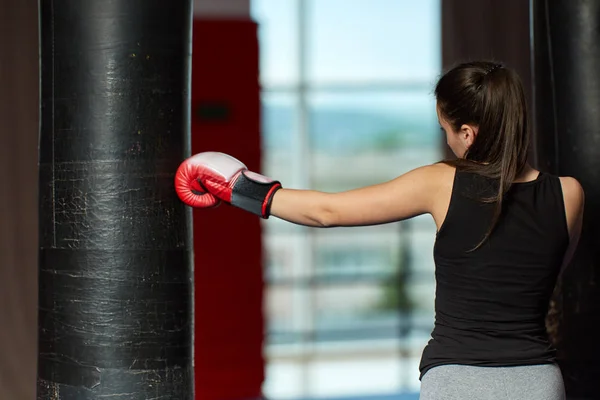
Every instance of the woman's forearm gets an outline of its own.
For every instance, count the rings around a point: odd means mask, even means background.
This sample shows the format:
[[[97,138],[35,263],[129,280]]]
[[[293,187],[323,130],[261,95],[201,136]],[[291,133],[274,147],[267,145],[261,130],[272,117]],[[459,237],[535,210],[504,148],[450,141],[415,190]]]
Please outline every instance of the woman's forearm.
[[[446,187],[452,181],[455,174],[453,167],[443,164],[439,164],[417,168],[387,182],[335,193],[329,193],[313,190],[279,189],[280,183],[262,175],[247,170],[246,166],[238,160],[223,153],[211,152],[204,152],[187,159],[178,169],[175,182],[178,195],[186,204],[204,208],[213,206],[219,201],[223,201],[264,218],[271,215],[296,224],[315,227],[334,227],[366,226],[394,222],[426,213],[431,213],[435,208],[434,201],[440,189]]]
[[[271,205],[270,214],[278,218],[300,225],[316,227],[327,227],[331,225],[330,218],[331,211],[327,205],[331,194],[312,190],[279,189],[275,194],[272,200]]]

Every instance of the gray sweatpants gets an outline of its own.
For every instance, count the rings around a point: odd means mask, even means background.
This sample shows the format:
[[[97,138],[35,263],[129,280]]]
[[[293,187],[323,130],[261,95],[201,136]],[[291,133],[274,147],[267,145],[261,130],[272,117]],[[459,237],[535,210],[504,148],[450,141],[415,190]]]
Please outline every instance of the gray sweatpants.
[[[509,367],[487,367],[452,365],[447,365],[435,367],[428,371],[422,378],[421,383],[420,400],[565,400],[566,396],[561,372],[558,366],[553,364],[541,365]]]

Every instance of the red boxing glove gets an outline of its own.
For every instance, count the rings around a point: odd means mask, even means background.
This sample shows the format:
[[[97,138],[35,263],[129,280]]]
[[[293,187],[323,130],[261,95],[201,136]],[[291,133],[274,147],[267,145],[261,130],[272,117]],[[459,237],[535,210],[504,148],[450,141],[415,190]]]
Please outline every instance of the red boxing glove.
[[[175,178],[175,189],[180,199],[189,206],[201,208],[214,207],[219,205],[223,201],[266,219],[270,214],[270,205],[275,192],[281,188],[281,183],[259,174],[249,171],[245,165],[236,159],[223,153],[213,152],[204,152],[193,156],[184,161],[178,169]]]

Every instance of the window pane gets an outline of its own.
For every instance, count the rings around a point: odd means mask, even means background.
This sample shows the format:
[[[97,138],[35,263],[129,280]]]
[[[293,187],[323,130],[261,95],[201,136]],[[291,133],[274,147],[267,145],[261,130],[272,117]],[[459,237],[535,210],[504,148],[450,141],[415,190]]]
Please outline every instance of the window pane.
[[[265,394],[269,393],[264,399],[275,399],[279,400],[292,399],[298,399],[306,390],[304,383],[307,380],[304,378],[306,366],[294,358],[290,361],[286,360],[279,360],[269,359],[265,367],[268,378],[263,385],[263,390]]]
[[[261,82],[267,90],[263,95],[263,173],[282,181],[285,187],[340,191],[386,181],[418,166],[437,161],[442,157],[446,139],[439,130],[432,91],[440,66],[440,0],[252,0],[253,14],[259,25],[261,53]],[[307,229],[273,218],[262,222],[264,227],[266,295],[265,305],[268,333],[265,351],[268,358],[265,395],[275,398],[322,398],[350,395],[398,395],[407,392],[419,392],[418,365],[423,347],[429,338],[433,321],[434,281],[432,251],[435,227],[428,215],[408,222],[363,228]],[[300,71],[300,42],[306,43],[306,71]],[[302,72],[308,82],[298,82]]]
[[[294,175],[293,166],[290,162],[294,155],[294,136],[296,135],[298,111],[296,93],[271,93],[267,92],[262,94],[262,155],[263,161],[262,168],[262,172],[267,175],[275,178],[290,185]]]
[[[427,295],[433,299],[432,290],[434,282],[432,253],[435,225],[428,216],[400,223],[369,227],[313,231],[315,282],[327,283],[315,289],[317,341],[392,338],[404,334],[416,334],[411,329],[423,331],[415,343],[419,349],[428,338],[428,330],[433,322],[432,301],[421,302]],[[442,136],[438,127],[434,100],[429,89],[387,93],[376,92],[310,93],[308,97],[311,153],[310,160],[311,186],[319,190],[337,192],[386,181],[419,166],[440,160],[442,148]]]
[[[404,314],[409,313],[413,307],[410,303],[410,293],[407,287],[408,282],[401,278],[400,272],[407,270],[406,260],[403,243],[406,239],[402,234],[399,224],[385,226],[330,230],[322,230],[313,233],[315,246],[315,310],[316,341],[332,341],[381,338],[392,339],[396,338],[405,318]]]
[[[396,396],[392,397],[388,394],[398,392],[398,379],[406,374],[407,368],[399,362],[398,351],[388,350],[357,358],[325,359],[310,365],[309,375],[312,382],[312,396],[324,399],[379,399],[400,400],[405,398]]]
[[[388,278],[394,274],[399,264],[399,246],[401,239],[399,225],[387,225],[374,227],[337,228],[333,230],[321,230],[311,231],[315,245],[315,277],[319,282],[367,280],[379,280]]]
[[[349,82],[381,80],[388,81],[393,79],[432,80],[439,72],[440,56],[440,25],[439,0],[311,0],[309,4],[308,26],[309,34],[308,58],[309,62],[308,71],[311,83]]]
[[[286,92],[280,93],[264,92],[262,95],[262,113],[261,117],[262,129],[262,142],[263,152],[270,156],[272,153],[279,154],[283,151],[288,157],[292,150],[292,138],[296,131],[296,125],[298,109],[297,101],[298,95],[294,92]]]
[[[261,74],[261,80],[263,84],[271,85],[278,84],[290,84],[297,83],[298,71],[298,0],[251,0],[252,16],[259,26],[259,30]]]
[[[309,97],[310,113],[311,171],[312,186],[317,189],[334,191],[350,189],[391,179],[418,166],[438,161],[442,153],[442,136],[438,127],[434,100],[429,90],[409,92],[387,93],[354,92],[339,94],[328,94],[314,93]]]
[[[296,232],[291,232],[291,229],[286,229],[285,222],[280,224],[276,223],[276,218],[263,223],[263,230],[265,277],[267,281],[272,284],[289,284],[292,279],[300,279],[308,274],[304,271],[299,271],[295,262],[299,251],[303,251],[296,246],[301,236]]]
[[[334,341],[360,339],[387,338],[392,339],[398,336],[399,315],[395,308],[387,306],[385,287],[378,283],[360,282],[319,286],[315,288],[315,332],[315,341]]]
[[[267,320],[267,326],[268,340],[270,344],[297,343],[301,338],[301,330],[294,319],[296,316],[294,311],[296,307],[295,297],[299,289],[292,286],[278,286],[270,285],[266,290],[265,302],[266,312],[269,317]]]

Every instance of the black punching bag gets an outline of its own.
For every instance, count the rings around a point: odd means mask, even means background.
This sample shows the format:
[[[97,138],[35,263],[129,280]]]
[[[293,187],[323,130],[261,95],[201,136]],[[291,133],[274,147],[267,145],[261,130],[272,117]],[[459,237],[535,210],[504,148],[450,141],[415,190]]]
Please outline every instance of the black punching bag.
[[[555,298],[551,331],[559,351],[559,357],[569,398],[598,399],[598,379],[600,371],[600,283],[597,276],[600,265],[600,159],[600,0],[532,0],[532,37],[536,139],[535,150],[538,168],[564,176],[575,176],[585,189],[586,202],[583,231],[578,250],[571,265],[561,281]]]
[[[191,0],[40,0],[41,68],[41,127],[39,149],[39,341],[37,398],[41,400],[138,399],[191,400],[193,396],[192,347],[192,253],[190,212],[177,198],[173,185],[174,174],[179,164],[190,152],[189,118],[191,54]]]

